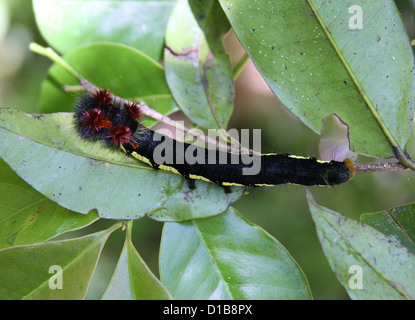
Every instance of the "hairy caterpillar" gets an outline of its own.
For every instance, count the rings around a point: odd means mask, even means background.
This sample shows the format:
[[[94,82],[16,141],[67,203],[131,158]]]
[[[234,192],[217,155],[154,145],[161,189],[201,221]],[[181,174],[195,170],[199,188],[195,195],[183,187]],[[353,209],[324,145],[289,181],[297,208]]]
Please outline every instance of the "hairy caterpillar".
[[[227,193],[231,191],[229,186],[269,186],[287,183],[291,183],[303,185],[337,185],[348,181],[354,176],[354,166],[352,161],[348,159],[342,162],[338,161],[323,161],[312,158],[301,157],[285,154],[265,154],[256,156],[260,167],[259,171],[253,175],[243,174],[249,167],[242,159],[243,155],[216,150],[212,152],[216,161],[212,162],[212,153],[206,152],[204,148],[175,140],[165,135],[160,134],[140,124],[141,114],[139,106],[135,103],[131,103],[121,106],[116,104],[108,90],[99,90],[92,95],[86,94],[78,99],[75,106],[75,122],[77,130],[82,138],[94,141],[101,140],[108,144],[120,147],[127,153],[157,169],[167,170],[183,176],[188,179],[190,190],[195,188],[195,179],[205,180],[222,186]],[[155,156],[155,152],[162,144],[169,146],[164,152],[172,153],[171,161],[161,161]],[[206,155],[202,161],[191,163],[182,156],[188,152],[197,153]],[[218,161],[224,158],[228,161]]]

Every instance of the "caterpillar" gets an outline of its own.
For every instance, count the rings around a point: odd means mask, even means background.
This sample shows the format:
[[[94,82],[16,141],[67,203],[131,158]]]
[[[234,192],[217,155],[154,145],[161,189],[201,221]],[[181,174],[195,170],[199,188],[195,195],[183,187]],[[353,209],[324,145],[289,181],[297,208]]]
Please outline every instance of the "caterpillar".
[[[337,185],[349,181],[353,176],[355,171],[353,162],[349,159],[342,161],[325,161],[286,154],[273,154],[251,155],[261,167],[256,174],[243,174],[251,167],[243,160],[244,155],[217,150],[206,152],[205,148],[173,139],[168,136],[156,132],[144,126],[140,122],[142,115],[139,105],[131,102],[124,105],[116,104],[110,91],[101,89],[92,94],[88,93],[79,97],[75,103],[74,114],[75,126],[81,138],[93,141],[103,140],[107,145],[120,147],[124,152],[149,165],[156,169],[166,170],[184,176],[188,181],[189,189],[196,189],[195,180],[203,180],[214,183],[223,187],[226,193],[231,192],[230,186],[270,186],[288,183],[311,186],[316,185]],[[202,155],[198,162],[186,160],[185,154]],[[162,144],[164,149],[156,154],[156,150],[160,148]],[[166,156],[167,152],[170,156],[168,162]]]

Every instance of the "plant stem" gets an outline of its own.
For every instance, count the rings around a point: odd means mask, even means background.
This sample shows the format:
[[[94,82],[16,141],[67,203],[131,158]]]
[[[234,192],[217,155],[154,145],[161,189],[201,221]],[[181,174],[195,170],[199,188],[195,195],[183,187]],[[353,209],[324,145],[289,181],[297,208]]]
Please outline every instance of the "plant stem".
[[[85,88],[81,85],[64,85],[62,88],[63,91],[66,92],[76,92],[85,91]]]
[[[403,164],[399,162],[386,162],[384,163],[371,163],[355,164],[355,168],[356,172],[370,172],[389,171],[397,171],[412,170],[408,168]]]
[[[243,69],[246,63],[249,59],[249,57],[247,53],[245,52],[241,59],[238,62],[234,67],[232,71],[233,73],[233,80],[235,81],[236,79],[239,75]]]
[[[127,226],[126,233],[126,241],[130,241],[131,243],[132,236],[132,232],[133,220],[128,220],[126,226]]]
[[[82,79],[82,76],[78,73],[64,60],[52,49],[43,47],[36,43],[31,42],[33,43],[30,43],[29,48],[31,51],[48,58],[62,67],[72,75],[78,79],[78,80]]]
[[[111,233],[121,227],[122,227],[124,222],[122,221],[117,223],[116,223],[112,225],[112,226],[107,229],[107,232],[110,233]]]

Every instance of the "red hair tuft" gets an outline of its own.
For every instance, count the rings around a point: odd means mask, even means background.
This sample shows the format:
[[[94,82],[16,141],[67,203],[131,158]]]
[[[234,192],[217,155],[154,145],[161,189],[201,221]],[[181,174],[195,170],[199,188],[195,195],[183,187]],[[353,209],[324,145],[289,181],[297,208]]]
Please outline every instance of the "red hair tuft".
[[[126,113],[130,118],[134,120],[138,120],[141,119],[142,115],[142,113],[139,105],[133,102],[129,102],[129,103],[125,105],[124,109]]]
[[[132,133],[130,128],[128,126],[122,125],[116,125],[111,128],[109,133],[109,137],[108,137],[112,143],[118,146],[127,143],[131,138]]]
[[[99,89],[93,94],[92,95],[92,96],[97,104],[98,105],[112,105],[112,100],[113,96],[112,95],[107,88],[103,90]]]
[[[101,110],[97,108],[95,108],[84,112],[80,120],[82,125],[89,131],[92,132],[98,132],[100,129],[105,128],[110,128],[111,126],[111,122],[106,118]]]

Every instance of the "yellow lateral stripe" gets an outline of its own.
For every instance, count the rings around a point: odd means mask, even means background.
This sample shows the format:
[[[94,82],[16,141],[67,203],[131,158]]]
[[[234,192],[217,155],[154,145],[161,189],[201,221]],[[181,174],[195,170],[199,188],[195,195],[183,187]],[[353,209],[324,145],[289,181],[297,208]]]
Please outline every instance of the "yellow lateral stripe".
[[[169,171],[175,174],[181,175],[180,174],[177,170],[177,169],[174,168],[169,166],[164,165],[160,165],[159,168],[165,171]]]
[[[290,158],[297,159],[311,159],[312,157],[299,156],[295,155],[287,154],[286,156]],[[315,159],[316,162],[321,163],[329,163],[332,161],[330,161]],[[278,155],[278,154],[271,153],[269,154],[263,154],[263,156]]]
[[[197,175],[193,175],[191,174],[190,173],[189,178],[194,179],[202,180],[204,181],[213,183],[212,181],[202,176]]]
[[[137,159],[151,166],[153,166],[152,165],[151,161],[147,158],[135,152],[132,152],[131,155]],[[176,174],[180,174],[175,168],[165,165],[160,165],[159,168],[165,171],[169,171]]]
[[[137,159],[151,166],[152,166],[152,165],[149,159],[143,156],[142,156],[135,152],[132,152],[131,155]]]
[[[227,182],[223,182],[222,185],[225,186],[244,186],[243,184],[233,183]]]

